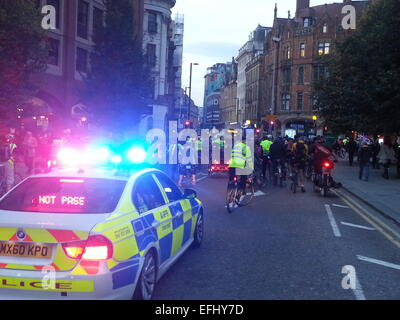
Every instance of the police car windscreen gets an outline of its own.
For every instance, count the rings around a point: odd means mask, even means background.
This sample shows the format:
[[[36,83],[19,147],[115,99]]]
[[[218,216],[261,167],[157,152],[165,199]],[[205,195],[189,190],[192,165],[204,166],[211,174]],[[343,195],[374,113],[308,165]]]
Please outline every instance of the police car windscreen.
[[[30,178],[25,181],[4,198],[0,203],[0,210],[28,212],[59,213],[82,213],[86,214],[107,213],[113,212],[116,208],[126,184],[126,181],[105,179],[88,178],[80,179],[45,177],[47,178]]]

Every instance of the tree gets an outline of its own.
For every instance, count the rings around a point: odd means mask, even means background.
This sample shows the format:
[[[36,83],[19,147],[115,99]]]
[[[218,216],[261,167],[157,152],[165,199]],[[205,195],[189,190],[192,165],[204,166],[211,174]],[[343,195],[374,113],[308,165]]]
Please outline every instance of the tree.
[[[327,63],[330,70],[330,75],[327,79],[315,84],[314,89],[321,115],[325,120],[328,126],[337,132],[345,132],[351,130],[373,134],[392,134],[400,132],[400,49],[400,38],[397,34],[400,29],[400,0],[375,0],[370,3],[366,9],[355,33],[346,38],[343,42],[338,44],[338,49],[335,56]]]
[[[42,16],[32,0],[0,0],[0,119],[6,119],[12,117],[15,110],[18,105],[24,102],[35,93],[36,89],[30,79],[33,74],[41,72],[45,70],[48,53],[45,43],[45,31],[41,27]]]
[[[148,106],[148,100],[150,96],[150,88],[149,73],[145,66],[141,41],[133,39],[133,8],[131,0],[121,0],[117,1],[107,0],[105,4],[105,25],[99,28],[95,35],[95,47],[91,57],[91,70],[86,80],[87,88],[89,92],[90,110],[94,114],[98,124],[105,128],[115,131],[122,131],[131,129],[139,123],[141,115],[145,113]]]

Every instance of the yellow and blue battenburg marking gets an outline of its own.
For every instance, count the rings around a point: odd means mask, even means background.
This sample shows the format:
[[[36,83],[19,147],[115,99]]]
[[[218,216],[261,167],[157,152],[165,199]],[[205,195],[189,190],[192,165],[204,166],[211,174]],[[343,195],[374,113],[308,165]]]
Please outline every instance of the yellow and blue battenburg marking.
[[[113,275],[113,289],[117,289],[134,283],[138,275],[140,264],[140,258],[151,244],[157,243],[160,250],[160,265],[164,262],[177,253],[182,247],[193,235],[201,203],[197,198],[191,200],[184,200],[146,215],[138,217],[129,223],[131,223],[134,235],[131,239],[136,242],[132,252],[132,243],[130,246],[131,253],[136,253],[127,261],[118,262],[114,260],[107,263]],[[153,227],[154,222],[160,222],[157,228]]]

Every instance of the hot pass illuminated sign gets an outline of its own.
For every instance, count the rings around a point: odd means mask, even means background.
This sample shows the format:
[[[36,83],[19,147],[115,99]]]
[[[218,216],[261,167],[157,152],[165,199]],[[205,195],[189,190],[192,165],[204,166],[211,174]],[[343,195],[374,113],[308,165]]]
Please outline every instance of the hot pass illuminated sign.
[[[51,205],[72,206],[84,206],[85,204],[85,197],[75,196],[60,196],[44,195],[40,195],[35,202],[39,204],[40,205]]]

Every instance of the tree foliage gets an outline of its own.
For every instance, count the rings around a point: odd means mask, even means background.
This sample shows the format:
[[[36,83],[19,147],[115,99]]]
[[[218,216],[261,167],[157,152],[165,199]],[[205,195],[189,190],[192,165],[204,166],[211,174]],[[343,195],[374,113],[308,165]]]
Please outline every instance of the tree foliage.
[[[148,110],[148,101],[150,94],[150,88],[149,73],[146,68],[142,51],[142,45],[141,41],[133,39],[133,8],[131,0],[121,0],[117,1],[108,0],[104,1],[106,10],[105,15],[105,25],[95,32],[95,48],[91,56],[91,70],[86,80],[87,88],[89,92],[89,104],[97,122],[104,128],[116,131],[129,130],[137,125],[140,120],[140,116]]]
[[[398,34],[400,27],[400,0],[376,0],[371,2],[365,11],[358,25],[358,29],[341,43],[337,44],[338,50],[328,63],[330,75],[327,79],[314,84],[314,92],[317,99],[317,106],[327,125],[337,133],[342,133],[353,130],[370,134],[391,134],[400,132],[400,38]]]
[[[27,98],[33,95],[36,89],[31,80],[32,75],[45,70],[48,53],[45,43],[45,32],[41,27],[42,16],[32,0],[0,0],[0,118],[3,119],[10,117],[18,104],[25,102]]]

